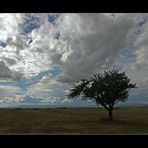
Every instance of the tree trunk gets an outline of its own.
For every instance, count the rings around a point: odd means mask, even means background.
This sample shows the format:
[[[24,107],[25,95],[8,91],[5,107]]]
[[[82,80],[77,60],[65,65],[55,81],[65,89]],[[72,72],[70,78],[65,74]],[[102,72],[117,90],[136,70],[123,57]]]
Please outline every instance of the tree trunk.
[[[109,121],[113,121],[112,109],[109,109],[108,112],[109,117]]]

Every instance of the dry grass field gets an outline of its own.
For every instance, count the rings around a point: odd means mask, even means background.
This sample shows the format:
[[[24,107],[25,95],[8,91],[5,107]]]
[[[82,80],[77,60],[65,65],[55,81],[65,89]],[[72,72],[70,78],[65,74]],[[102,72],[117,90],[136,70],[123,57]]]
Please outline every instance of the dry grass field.
[[[36,134],[148,134],[148,108],[123,108],[114,111],[113,116],[114,114],[114,121],[110,122],[106,120],[107,114],[106,110],[102,109],[92,108],[83,108],[71,109],[73,108],[61,109],[0,109],[0,134],[31,134],[29,133]]]

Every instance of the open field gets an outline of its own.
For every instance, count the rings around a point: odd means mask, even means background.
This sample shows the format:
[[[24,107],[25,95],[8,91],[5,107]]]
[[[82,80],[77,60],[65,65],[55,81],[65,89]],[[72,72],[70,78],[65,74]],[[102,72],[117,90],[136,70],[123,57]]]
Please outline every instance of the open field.
[[[114,111],[113,116],[114,114],[114,121],[110,122],[103,119],[107,116],[107,111],[103,109],[91,108],[69,109],[0,109],[0,134],[14,134],[37,133],[42,134],[40,133],[57,134],[148,134],[148,108],[124,108]]]

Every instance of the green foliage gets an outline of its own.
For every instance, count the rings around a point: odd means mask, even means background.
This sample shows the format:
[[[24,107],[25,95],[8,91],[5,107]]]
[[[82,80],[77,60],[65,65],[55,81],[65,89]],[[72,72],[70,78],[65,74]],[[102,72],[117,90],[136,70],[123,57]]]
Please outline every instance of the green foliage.
[[[71,99],[81,95],[82,99],[88,99],[92,100],[96,102],[96,104],[100,104],[105,108],[108,110],[112,110],[112,109],[114,105],[115,104],[121,101],[123,102],[128,98],[129,94],[129,90],[133,88],[136,88],[136,84],[131,83],[131,81],[124,72],[120,72],[116,69],[112,69],[108,71],[104,71],[104,73],[102,74],[97,74],[93,75],[90,79],[83,79],[77,82],[69,92],[68,97],[70,99]]]

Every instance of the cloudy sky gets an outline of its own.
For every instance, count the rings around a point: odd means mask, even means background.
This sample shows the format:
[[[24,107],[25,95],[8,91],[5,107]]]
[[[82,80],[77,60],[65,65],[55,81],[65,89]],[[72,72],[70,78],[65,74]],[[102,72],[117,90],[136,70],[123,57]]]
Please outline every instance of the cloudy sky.
[[[66,106],[66,105],[81,106],[93,105],[91,101],[85,102],[78,99],[71,101],[66,98],[67,91],[73,83],[83,78],[88,78],[93,74],[109,68],[115,66],[122,70],[126,71],[128,76],[135,82],[137,83],[138,89],[132,91],[127,103],[148,104],[148,14],[134,13],[103,13],[80,13],[82,14],[74,13],[34,13],[6,13],[8,14],[2,13],[0,15],[0,106],[27,105],[38,105],[40,104]]]

